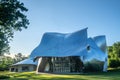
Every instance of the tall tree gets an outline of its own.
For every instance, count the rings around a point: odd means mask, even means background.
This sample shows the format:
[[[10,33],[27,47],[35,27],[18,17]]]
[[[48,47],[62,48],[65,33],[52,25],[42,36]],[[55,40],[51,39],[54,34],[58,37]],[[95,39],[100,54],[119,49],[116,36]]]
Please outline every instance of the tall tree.
[[[14,61],[14,63],[16,63],[23,60],[28,58],[29,57],[24,55],[21,53],[17,53],[19,54],[15,54]]]
[[[4,56],[0,57],[0,71],[8,70],[10,65],[14,64],[13,63],[13,59],[11,57],[7,56]]]
[[[120,59],[120,42],[117,42],[113,44],[113,53],[117,55],[115,55],[116,57],[116,58]]]
[[[108,55],[109,67],[119,67],[120,65],[120,42],[117,42],[115,43],[111,46],[108,47]]]
[[[17,0],[0,0],[0,55],[5,54],[3,53],[9,52],[9,47],[10,49],[9,44],[10,40],[12,40],[13,36],[15,31],[20,31],[24,28],[26,29],[29,24],[29,20],[27,18],[25,14],[24,16],[24,12],[27,12],[28,10],[24,5],[24,4]]]

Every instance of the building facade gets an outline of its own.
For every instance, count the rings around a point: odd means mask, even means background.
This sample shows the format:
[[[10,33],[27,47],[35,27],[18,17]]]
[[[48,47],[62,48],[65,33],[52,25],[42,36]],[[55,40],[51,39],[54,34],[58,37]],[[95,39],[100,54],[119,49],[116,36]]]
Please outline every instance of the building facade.
[[[28,59],[23,60],[17,63],[10,66],[9,71],[14,72],[22,72],[35,71],[37,67],[37,62],[33,62],[33,60],[28,58]]]
[[[107,52],[106,39],[104,35],[98,36],[92,38],[87,36],[87,28],[71,33],[64,34],[62,33],[45,33],[42,38],[41,42],[32,52],[30,56],[32,59],[38,58],[37,72],[45,72],[62,73],[70,73],[75,72],[92,71],[107,71]]]
[[[107,61],[108,57],[107,53],[106,38],[104,35],[98,36],[92,38],[90,37],[88,38],[87,32],[87,28],[71,33],[59,33],[49,32],[44,34],[40,43],[35,49],[31,52],[30,59],[38,61],[37,67],[36,70],[38,72],[42,72],[59,73],[76,73],[86,71],[107,71]]]

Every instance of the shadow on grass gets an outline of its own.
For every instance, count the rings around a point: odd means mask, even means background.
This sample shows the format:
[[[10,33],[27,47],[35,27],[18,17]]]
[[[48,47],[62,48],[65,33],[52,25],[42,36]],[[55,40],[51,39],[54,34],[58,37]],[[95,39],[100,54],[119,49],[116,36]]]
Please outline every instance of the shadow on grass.
[[[84,75],[88,77],[89,77],[89,76],[93,78],[93,79],[100,80],[98,79],[103,80],[120,80],[120,68],[116,69],[108,70],[108,72],[92,72]]]

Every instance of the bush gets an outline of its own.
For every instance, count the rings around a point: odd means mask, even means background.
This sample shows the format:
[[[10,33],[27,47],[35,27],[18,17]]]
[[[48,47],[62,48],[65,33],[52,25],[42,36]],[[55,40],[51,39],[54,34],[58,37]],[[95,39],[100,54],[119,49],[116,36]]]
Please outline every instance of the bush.
[[[4,71],[9,70],[9,66],[7,65],[0,65],[0,71]]]
[[[109,67],[114,68],[116,68],[120,66],[120,61],[119,60],[111,59],[109,61]]]
[[[10,76],[4,75],[0,75],[0,79],[6,79],[10,78]]]
[[[88,62],[84,65],[84,72],[95,72],[98,71],[96,72],[101,71],[103,70],[102,64],[103,66],[103,62],[99,63],[101,64],[96,63],[92,63]]]

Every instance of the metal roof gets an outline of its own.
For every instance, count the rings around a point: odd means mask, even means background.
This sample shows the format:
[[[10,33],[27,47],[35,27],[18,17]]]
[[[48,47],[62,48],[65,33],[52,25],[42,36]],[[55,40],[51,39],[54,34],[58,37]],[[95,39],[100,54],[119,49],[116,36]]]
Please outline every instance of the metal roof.
[[[30,58],[34,58],[38,56],[43,57],[58,57],[73,56],[80,56],[85,54],[87,50],[86,51],[87,39],[87,28],[83,29],[82,30],[71,33],[64,34],[60,33],[45,33],[42,38],[41,42],[32,52],[30,56]]]
[[[14,64],[11,66],[20,65],[24,65],[28,64],[33,65],[37,65],[37,61],[35,62],[33,62],[33,60],[29,58],[27,59],[26,59]]]

